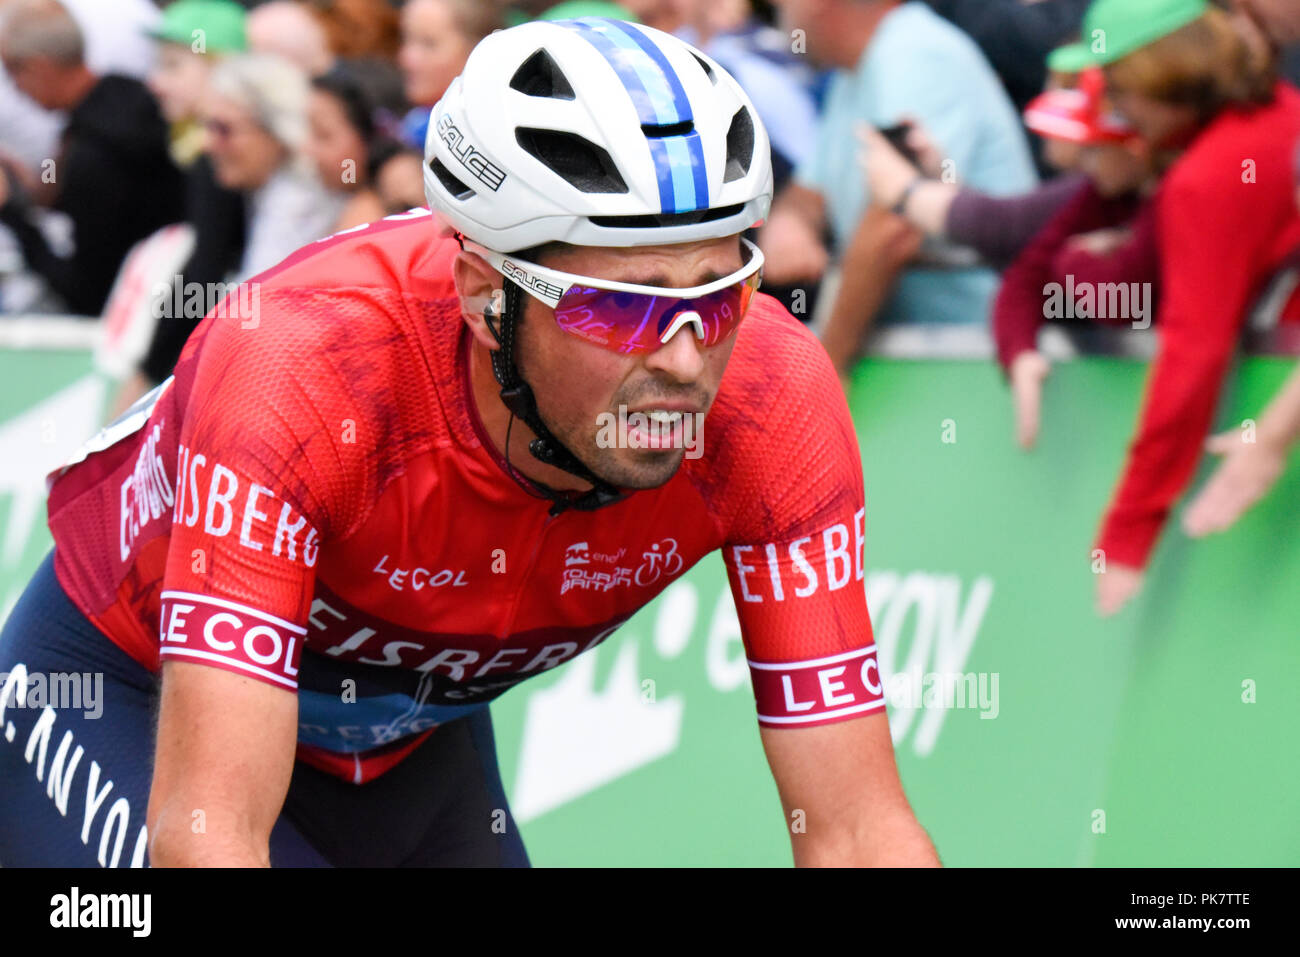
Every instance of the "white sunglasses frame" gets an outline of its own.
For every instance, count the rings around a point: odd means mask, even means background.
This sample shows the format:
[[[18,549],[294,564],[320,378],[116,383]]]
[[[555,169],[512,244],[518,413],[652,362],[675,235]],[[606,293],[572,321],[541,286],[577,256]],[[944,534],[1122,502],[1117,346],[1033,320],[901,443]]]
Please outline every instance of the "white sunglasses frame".
[[[481,256],[496,270],[519,285],[537,299],[553,309],[557,307],[566,293],[574,286],[581,286],[619,292],[637,293],[649,296],[688,300],[700,298],[746,280],[758,273],[761,285],[761,273],[765,260],[759,247],[741,236],[741,242],[752,252],[749,261],[736,272],[700,286],[680,288],[633,284],[579,275],[551,269],[489,249],[468,239],[464,239],[464,248]]]

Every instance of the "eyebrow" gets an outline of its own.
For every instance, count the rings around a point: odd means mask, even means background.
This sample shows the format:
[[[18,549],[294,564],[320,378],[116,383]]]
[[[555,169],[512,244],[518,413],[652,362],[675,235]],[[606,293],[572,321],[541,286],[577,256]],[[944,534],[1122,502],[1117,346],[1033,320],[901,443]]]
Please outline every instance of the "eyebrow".
[[[659,273],[646,278],[620,278],[618,281],[634,285],[653,286],[667,288],[692,288],[696,286],[702,286],[731,274],[730,272],[721,272],[710,269],[705,272],[701,278],[684,286],[678,286],[670,282],[668,278]]]

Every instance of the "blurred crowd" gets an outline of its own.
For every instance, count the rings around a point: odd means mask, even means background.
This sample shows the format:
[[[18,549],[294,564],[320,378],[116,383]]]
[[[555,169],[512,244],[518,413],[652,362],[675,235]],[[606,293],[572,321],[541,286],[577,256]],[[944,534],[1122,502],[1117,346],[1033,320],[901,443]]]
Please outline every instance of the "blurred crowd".
[[[0,313],[101,315],[132,247],[170,223],[190,228],[175,282],[203,287],[252,277],[312,240],[423,204],[422,147],[430,112],[480,37],[535,17],[618,16],[676,33],[721,63],[749,93],[770,134],[777,191],[771,214],[755,235],[767,258],[764,286],[813,328],[844,379],[881,330],[896,326],[988,328],[1014,405],[1017,441],[1033,446],[1049,363],[1037,346],[1044,323],[1156,330],[1159,342],[1130,454],[1096,543],[1115,571],[1098,588],[1101,607],[1113,611],[1132,595],[1172,503],[1191,480],[1232,357],[1246,327],[1300,328],[1300,222],[1296,186],[1300,129],[1300,0],[597,0],[159,0],[0,0]],[[202,312],[160,320],[128,395],[165,379]],[[1195,511],[1198,533],[1224,526],[1234,513],[1224,497]],[[1240,511],[1267,465],[1232,465],[1248,478],[1228,484]],[[1293,442],[1300,418],[1276,410],[1270,421]]]

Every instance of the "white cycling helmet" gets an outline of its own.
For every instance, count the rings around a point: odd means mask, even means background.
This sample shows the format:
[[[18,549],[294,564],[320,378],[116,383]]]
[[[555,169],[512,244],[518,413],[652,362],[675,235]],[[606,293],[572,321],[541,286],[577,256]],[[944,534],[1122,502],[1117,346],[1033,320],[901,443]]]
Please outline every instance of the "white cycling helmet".
[[[474,48],[463,70],[434,107],[426,140],[424,179],[429,206],[467,238],[501,252],[515,251],[554,241],[593,246],[627,246],[690,242],[734,235],[762,221],[768,214],[773,188],[769,138],[751,102],[733,78],[712,59],[670,34],[626,21],[591,17],[528,23],[488,35]]]

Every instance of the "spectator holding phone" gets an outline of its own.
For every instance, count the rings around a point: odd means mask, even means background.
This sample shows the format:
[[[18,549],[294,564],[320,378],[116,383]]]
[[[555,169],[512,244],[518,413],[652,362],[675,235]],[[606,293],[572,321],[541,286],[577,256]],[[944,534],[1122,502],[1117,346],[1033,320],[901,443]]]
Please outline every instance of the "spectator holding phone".
[[[998,359],[1010,382],[1018,444],[1027,449],[1035,445],[1039,429],[1042,387],[1051,367],[1037,348],[1038,333],[1048,315],[1046,290],[1088,290],[1097,293],[1065,312],[1078,315],[1081,321],[1144,329],[1152,323],[1159,283],[1155,206],[1150,197],[1154,184],[1147,148],[1131,126],[1112,113],[1103,96],[1104,77],[1096,66],[1081,73],[1078,88],[1047,91],[1029,104],[1025,116],[1029,128],[1050,139],[1070,141],[1080,146],[1078,164],[1086,179],[1005,270],[993,310],[992,324]],[[1097,290],[1123,290],[1123,294],[1108,297]]]
[[[1051,178],[1024,195],[996,196],[943,177],[943,155],[917,121],[898,126],[908,148],[905,153],[893,138],[866,124],[859,126],[860,162],[871,193],[881,205],[896,208],[905,219],[928,236],[945,239],[952,245],[970,248],[982,262],[999,271],[1010,265],[1028,242],[1086,182],[1086,176],[1078,171],[1083,146],[1060,136],[1046,136],[1043,154],[1051,167],[1065,174]],[[1049,93],[1060,86],[1054,83]]]
[[[971,39],[922,3],[887,0],[785,0],[779,4],[782,26],[805,33],[808,53],[818,63],[837,69],[827,92],[812,160],[796,169],[792,183],[779,194],[759,239],[769,262],[767,279],[775,285],[818,280],[832,252],[840,261],[841,281],[821,338],[836,367],[844,374],[856,356],[873,321],[939,323],[984,322],[997,283],[993,271],[975,266],[929,268],[917,259],[924,246],[924,236],[897,213],[871,196],[858,167],[857,125],[894,126],[907,115],[915,116],[944,149],[952,172],[964,182],[993,194],[1007,195],[1028,191],[1037,180],[1017,115],[995,74]],[[830,226],[830,250],[823,244],[823,230]]]

